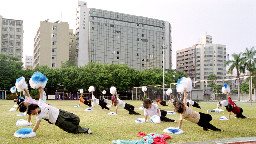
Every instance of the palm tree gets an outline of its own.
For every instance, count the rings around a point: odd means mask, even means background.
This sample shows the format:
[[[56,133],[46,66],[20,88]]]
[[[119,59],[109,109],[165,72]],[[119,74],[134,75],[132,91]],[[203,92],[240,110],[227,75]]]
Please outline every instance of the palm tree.
[[[249,71],[249,72],[250,84],[251,82],[251,77],[253,70],[254,72],[255,66],[255,62],[256,62],[255,58],[256,50],[254,48],[253,46],[251,49],[246,48],[245,54],[244,52],[243,54],[245,57],[245,69]],[[250,93],[249,91],[250,97],[251,102],[252,100],[252,86],[250,86]]]
[[[238,101],[240,101],[240,89],[239,91],[240,85],[239,87],[240,81],[240,73],[244,73],[245,71],[245,66],[244,68],[245,61],[245,57],[242,57],[243,53],[242,52],[238,54],[233,53],[235,54],[232,54],[233,60],[229,60],[225,62],[225,66],[230,65],[229,70],[228,68],[228,72],[232,74],[235,67],[237,73],[238,85]]]

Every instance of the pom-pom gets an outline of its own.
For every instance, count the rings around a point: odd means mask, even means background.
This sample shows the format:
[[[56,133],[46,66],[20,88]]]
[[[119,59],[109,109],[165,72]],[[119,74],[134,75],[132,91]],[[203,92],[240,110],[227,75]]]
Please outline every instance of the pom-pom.
[[[23,91],[24,89],[28,89],[28,86],[26,82],[24,77],[19,77],[21,78],[16,79],[16,81],[15,85],[18,90]]]
[[[81,107],[79,105],[75,105],[74,107]]]
[[[188,100],[188,101],[190,105],[194,105],[194,101],[190,100]]]
[[[90,108],[88,108],[83,111],[92,111],[92,109]]]
[[[79,89],[79,92],[82,93],[83,93],[83,89]]]
[[[33,132],[32,128],[24,128],[17,130],[14,134],[15,137],[19,137],[23,138],[34,137],[37,135],[35,134],[37,133]]]
[[[220,103],[222,107],[226,107],[228,105],[228,101],[226,100],[221,101]]]
[[[90,86],[88,90],[90,92],[94,92],[95,90],[94,86]]]
[[[147,87],[146,86],[142,86],[142,90],[143,92],[147,91]]]
[[[170,87],[166,92],[166,93],[169,97],[172,92],[172,89]]]
[[[145,123],[145,118],[138,118],[134,121],[137,123]]]
[[[108,115],[118,115],[114,112],[109,112]]]
[[[180,129],[172,127],[168,127],[170,128],[164,129],[164,132],[169,133],[176,134],[180,134],[185,133]]]
[[[225,84],[226,85],[223,85],[222,89],[222,93],[226,94],[229,93],[230,93],[230,89],[229,85]]]
[[[116,93],[116,87],[112,86],[110,89],[110,92],[112,95]]]
[[[34,74],[32,76],[29,81],[30,85],[33,89],[36,89],[40,87],[45,88],[46,84],[48,80],[41,72],[34,72]]]
[[[8,111],[16,111],[16,109],[14,108],[12,108]]]
[[[20,113],[15,116],[27,116],[27,114],[25,113]]]
[[[220,120],[230,120],[224,116],[223,116],[218,119]]]
[[[221,112],[224,111],[223,109],[219,109],[217,108],[212,110],[217,111]]]
[[[14,85],[13,87],[11,87],[10,91],[12,92],[10,93],[15,93],[16,91],[16,87]]]
[[[177,88],[177,92],[179,92],[183,93],[185,89],[187,91],[185,92],[190,92],[192,89],[192,82],[190,78],[188,78],[182,77],[182,78],[178,80],[176,88]]]
[[[105,95],[106,93],[105,89],[104,91],[103,89],[102,94]]]
[[[17,123],[16,121],[16,126],[29,126],[33,124],[27,121],[22,119],[18,119]]]
[[[175,114],[175,112],[173,111],[167,111],[167,114]]]
[[[155,115],[154,114],[151,118],[151,122],[154,123],[160,123],[161,121],[159,116]]]

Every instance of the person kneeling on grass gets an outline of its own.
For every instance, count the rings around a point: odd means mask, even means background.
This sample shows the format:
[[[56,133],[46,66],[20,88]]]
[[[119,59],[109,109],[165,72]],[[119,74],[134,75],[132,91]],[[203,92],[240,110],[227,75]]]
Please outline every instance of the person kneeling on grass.
[[[159,116],[161,121],[170,122],[175,122],[175,120],[170,119],[166,117],[167,112],[163,110],[160,110],[156,104],[152,103],[153,102],[149,99],[144,99],[144,103],[143,104],[144,109],[145,123],[149,114],[150,118],[151,117],[154,115],[158,115]]]
[[[37,121],[34,127],[33,132],[36,132],[39,127],[42,118],[43,119],[49,122],[47,123],[54,124],[60,128],[67,132],[76,134],[79,133],[86,133],[90,134],[93,132],[88,128],[81,127],[79,124],[80,120],[80,119],[78,116],[72,113],[59,109],[58,109],[47,104],[43,101],[43,89],[41,86],[39,89],[40,94],[40,98],[38,102],[38,104],[32,104],[28,105],[27,113],[29,114],[36,115],[36,119]]]

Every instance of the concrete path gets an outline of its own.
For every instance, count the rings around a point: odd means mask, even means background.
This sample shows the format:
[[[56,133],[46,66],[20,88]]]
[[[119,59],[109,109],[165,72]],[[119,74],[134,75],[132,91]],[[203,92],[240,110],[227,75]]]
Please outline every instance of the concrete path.
[[[223,139],[208,141],[192,142],[182,143],[185,144],[256,144],[256,137],[243,137],[239,138],[235,138],[227,139]]]

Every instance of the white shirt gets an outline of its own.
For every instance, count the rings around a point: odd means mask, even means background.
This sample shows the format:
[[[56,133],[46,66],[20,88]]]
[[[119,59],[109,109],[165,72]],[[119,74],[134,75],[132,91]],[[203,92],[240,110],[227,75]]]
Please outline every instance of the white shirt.
[[[125,107],[125,105],[126,103],[121,100],[118,98],[117,97],[118,103],[116,106],[119,107],[117,106]]]
[[[54,124],[56,121],[58,117],[59,113],[59,109],[58,109],[47,104],[41,99],[39,99],[38,104],[40,108],[41,112],[37,115],[36,120],[39,121],[42,119],[48,119],[49,121],[50,122]]]
[[[94,106],[99,105],[99,99],[96,99],[94,95],[92,95],[92,98],[93,102],[92,103],[92,107],[96,107]]]
[[[158,110],[159,112],[159,116],[161,116],[161,113],[157,105],[153,103],[151,104],[151,108],[145,109],[144,107],[144,116],[149,115],[151,117],[154,115],[158,115],[157,112]]]
[[[184,112],[180,114],[180,120],[186,119],[187,120],[194,123],[198,123],[200,119],[200,115],[199,112],[196,112],[194,111],[190,108],[186,106],[186,110],[184,111],[182,111]]]

